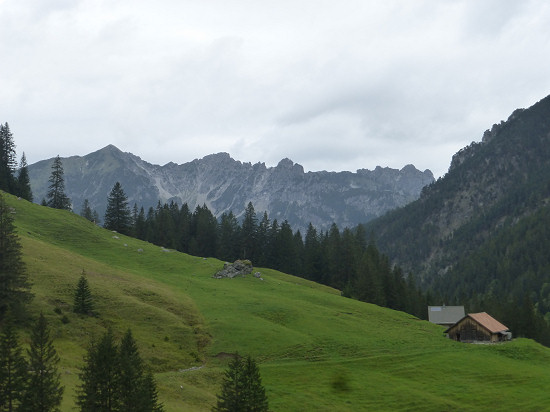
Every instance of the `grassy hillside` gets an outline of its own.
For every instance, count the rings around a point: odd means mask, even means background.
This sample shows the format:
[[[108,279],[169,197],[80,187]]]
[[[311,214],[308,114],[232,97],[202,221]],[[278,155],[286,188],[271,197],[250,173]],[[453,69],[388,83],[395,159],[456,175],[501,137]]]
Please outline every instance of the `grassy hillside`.
[[[519,411],[547,409],[550,380],[550,351],[527,339],[496,346],[459,344],[443,338],[442,328],[401,313],[341,297],[338,291],[268,269],[260,269],[263,278],[212,279],[212,274],[223,266],[223,262],[164,251],[158,247],[104,230],[69,212],[53,210],[5,195],[6,200],[16,211],[16,221],[35,296],[30,308],[34,315],[43,310],[51,325],[56,347],[61,356],[62,381],[66,388],[62,410],[73,410],[79,368],[88,343],[110,326],[119,337],[131,326],[142,355],[155,372],[161,398],[168,411],[207,411],[214,403],[230,353],[250,354],[257,359],[272,411],[442,410],[488,410],[499,404]],[[73,292],[82,270],[86,270],[99,317],[82,317],[71,313]]]

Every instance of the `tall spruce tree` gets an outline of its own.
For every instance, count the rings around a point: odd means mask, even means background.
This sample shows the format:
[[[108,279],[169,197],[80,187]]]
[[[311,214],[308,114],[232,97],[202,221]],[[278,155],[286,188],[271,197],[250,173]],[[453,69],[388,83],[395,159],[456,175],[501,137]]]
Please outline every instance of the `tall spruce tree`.
[[[15,170],[17,165],[16,158],[15,146],[12,133],[7,122],[4,125],[0,124],[0,190],[2,190],[14,194],[16,190]]]
[[[116,182],[109,195],[107,201],[107,207],[104,219],[104,227],[110,230],[114,230],[122,234],[130,235],[132,228],[131,210],[128,205],[128,199],[120,183]]]
[[[58,154],[52,163],[52,171],[49,180],[50,185],[47,194],[47,200],[46,205],[52,208],[59,209],[71,210],[71,200],[66,196],[65,191],[64,171],[61,159]]]
[[[161,402],[159,401],[157,387],[153,375],[150,371],[146,371],[144,376],[143,387],[145,397],[143,406],[143,410],[149,412],[164,412],[164,408]]]
[[[129,328],[121,342],[119,350],[120,373],[119,388],[120,411],[129,412],[159,412],[163,410],[162,406],[159,402],[155,381],[151,373],[145,371],[143,363],[138,351],[137,344]]]
[[[8,317],[4,324],[0,338],[0,410],[5,411],[16,411],[19,407],[26,389],[27,376],[27,363],[23,357],[21,348],[19,344],[12,317]]]
[[[119,389],[120,399],[120,411],[131,412],[136,412],[140,411],[145,399],[145,395],[143,387],[143,363],[139,354],[136,342],[129,328],[121,342],[119,351],[120,373]]]
[[[85,357],[85,364],[82,368],[79,376],[81,380],[81,384],[78,389],[77,396],[77,403],[81,411],[103,411],[107,412],[119,410],[119,396],[120,366],[117,346],[115,344],[114,338],[111,330],[108,330],[103,336],[99,343],[91,345]]]
[[[235,358],[230,362],[227,370],[226,370],[221,393],[218,397],[217,405],[213,409],[213,411],[220,412],[268,412],[268,402],[264,387],[261,382],[260,373],[255,361],[249,356],[244,360],[237,354]]]
[[[48,324],[42,312],[39,317],[34,328],[32,329],[30,347],[28,354],[29,377],[27,385],[20,409],[21,411],[46,412],[50,412],[59,411],[59,406],[61,402],[64,389],[60,383],[60,375],[57,369],[59,358],[49,334]]]
[[[26,159],[25,153],[24,152],[21,158],[17,180],[17,195],[22,198],[31,202],[33,201],[33,197],[30,183],[30,179],[28,169],[28,165]]]
[[[13,220],[12,210],[7,205],[2,195],[0,193],[0,321],[9,309],[18,318],[24,311],[24,304],[30,301],[32,297],[25,267],[22,257],[21,246],[18,238]]]
[[[89,315],[93,315],[93,300],[86,275],[85,271],[83,270],[78,282],[74,295],[74,299],[73,310],[76,313]]]

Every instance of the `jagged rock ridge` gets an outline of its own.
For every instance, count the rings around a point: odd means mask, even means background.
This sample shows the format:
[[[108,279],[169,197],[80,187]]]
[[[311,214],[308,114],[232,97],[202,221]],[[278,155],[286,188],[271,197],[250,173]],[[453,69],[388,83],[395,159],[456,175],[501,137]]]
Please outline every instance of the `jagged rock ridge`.
[[[421,172],[410,164],[400,170],[378,167],[374,170],[361,169],[356,172],[305,172],[302,166],[288,159],[282,159],[276,167],[268,167],[263,163],[244,163],[233,159],[226,153],[214,154],[182,164],[169,163],[163,166],[151,164],[130,153],[125,153],[110,145],[100,150],[81,157],[77,156],[62,159],[65,172],[66,191],[73,203],[74,210],[78,212],[85,198],[103,217],[107,197],[115,182],[119,180],[131,203],[147,208],[156,206],[159,200],[163,202],[175,201],[179,204],[187,203],[191,210],[204,204],[217,216],[230,211],[239,216],[243,213],[248,202],[252,202],[259,217],[266,211],[271,219],[286,220],[296,229],[305,229],[310,221],[315,227],[327,229],[334,221],[339,227],[351,226],[368,221],[390,210],[404,205],[418,198],[422,187],[433,182],[433,174],[428,170]],[[29,166],[31,184],[36,201],[40,202],[46,193],[52,160],[48,159]]]

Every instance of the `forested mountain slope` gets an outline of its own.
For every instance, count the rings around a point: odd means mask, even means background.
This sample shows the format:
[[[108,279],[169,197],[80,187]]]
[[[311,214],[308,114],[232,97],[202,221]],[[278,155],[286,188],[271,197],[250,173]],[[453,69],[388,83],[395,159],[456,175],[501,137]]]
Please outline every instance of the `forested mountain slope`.
[[[536,264],[526,264],[527,250],[515,256],[509,254],[531,244],[547,245],[547,240],[541,231],[546,222],[546,209],[550,199],[550,95],[527,109],[517,109],[506,121],[494,126],[484,133],[482,143],[473,143],[456,154],[446,175],[424,189],[418,200],[367,224],[367,230],[373,233],[380,249],[405,269],[412,271],[420,278],[425,286],[435,286],[436,290],[455,296],[471,297],[471,293],[486,293],[492,281],[494,291],[510,294],[511,290],[501,285],[511,283],[507,279],[519,279],[528,272],[530,280],[513,293],[531,292],[549,280],[539,276],[550,263],[548,254],[539,254]],[[479,264],[479,255],[491,254],[490,260],[502,267],[505,263],[505,255],[516,262],[503,271],[494,266]],[[461,278],[465,279],[464,267],[469,267],[470,276],[475,278],[474,286],[461,290],[456,288]],[[527,243],[536,237],[537,242]]]

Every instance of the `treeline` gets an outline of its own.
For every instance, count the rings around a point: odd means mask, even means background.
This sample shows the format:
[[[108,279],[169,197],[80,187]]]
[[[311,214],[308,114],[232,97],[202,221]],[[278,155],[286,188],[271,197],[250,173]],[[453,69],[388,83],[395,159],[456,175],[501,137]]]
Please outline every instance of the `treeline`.
[[[13,135],[7,122],[4,124],[0,124],[0,190],[23,198],[30,201],[33,200],[28,171],[28,167],[25,155],[23,152],[19,165],[17,164],[15,145]]]
[[[124,190],[117,181],[110,193],[105,218],[105,227],[165,247],[198,256],[213,257],[227,261],[247,259],[257,266],[268,267],[340,289],[345,296],[410,313],[421,318],[426,319],[427,297],[416,286],[411,275],[405,276],[400,268],[392,266],[388,258],[380,253],[373,242],[367,242],[367,236],[362,226],[340,230],[334,223],[328,231],[317,231],[310,223],[304,237],[300,230],[294,231],[286,220],[279,224],[278,219],[271,220],[265,211],[259,219],[252,203],[248,204],[240,221],[232,212],[225,212],[217,219],[206,205],[198,206],[192,211],[185,202],[181,207],[175,202],[158,204],[156,208],[151,207],[146,211],[136,205],[130,210]],[[83,214],[90,216],[90,211],[83,210]]]

